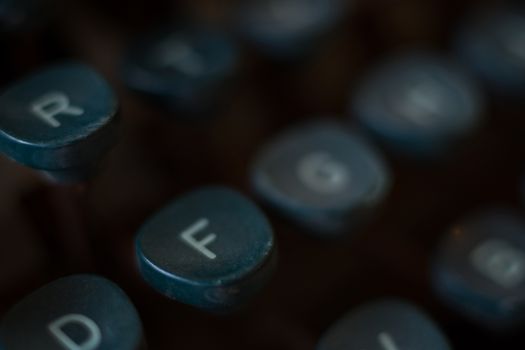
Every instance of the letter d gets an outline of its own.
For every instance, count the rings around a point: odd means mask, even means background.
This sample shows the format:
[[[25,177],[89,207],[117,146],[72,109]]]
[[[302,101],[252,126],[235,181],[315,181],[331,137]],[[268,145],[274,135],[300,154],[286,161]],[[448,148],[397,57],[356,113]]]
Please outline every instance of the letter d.
[[[101,344],[101,333],[99,328],[95,322],[86,316],[79,314],[68,314],[53,321],[48,325],[48,329],[56,340],[67,350],[94,350]],[[69,324],[77,324],[84,328],[87,334],[86,338],[81,344],[72,339],[63,331],[63,327]]]

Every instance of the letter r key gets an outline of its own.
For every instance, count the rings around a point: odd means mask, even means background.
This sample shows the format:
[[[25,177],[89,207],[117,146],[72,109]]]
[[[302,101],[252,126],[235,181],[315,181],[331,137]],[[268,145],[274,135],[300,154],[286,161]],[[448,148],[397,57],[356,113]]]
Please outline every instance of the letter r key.
[[[83,182],[95,174],[100,161],[116,142],[118,123],[119,105],[113,90],[102,76],[92,68],[80,63],[70,62],[47,67],[13,83],[0,94],[0,152],[12,159],[27,166],[44,172],[46,176],[61,183]]]
[[[42,96],[32,103],[30,108],[31,112],[53,127],[58,127],[62,124],[54,117],[60,114],[64,114],[76,116],[80,116],[84,113],[83,109],[70,105],[69,99],[66,94],[59,92],[51,92]]]

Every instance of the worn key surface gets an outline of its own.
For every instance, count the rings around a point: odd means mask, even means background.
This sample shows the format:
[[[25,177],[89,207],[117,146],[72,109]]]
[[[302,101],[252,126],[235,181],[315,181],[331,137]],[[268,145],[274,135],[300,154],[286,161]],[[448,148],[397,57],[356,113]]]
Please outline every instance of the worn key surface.
[[[222,317],[212,316],[162,297],[141,281],[134,258],[133,237],[142,223],[165,203],[193,188],[211,183],[225,183],[250,196],[248,169],[256,151],[293,121],[300,122],[311,115],[332,112],[344,116],[348,95],[357,88],[360,77],[393,50],[419,44],[432,46],[439,50],[448,48],[462,14],[475,2],[405,0],[395,4],[385,0],[358,3],[341,28],[325,44],[324,51],[297,66],[288,68],[261,60],[251,52],[244,54],[243,74],[227,107],[208,123],[194,125],[166,120],[166,113],[129,93],[118,78],[117,68],[127,43],[156,23],[156,18],[165,18],[177,9],[162,2],[62,1],[58,21],[62,39],[72,52],[100,71],[115,89],[122,106],[122,127],[118,145],[110,152],[102,170],[92,182],[84,199],[89,224],[81,226],[90,234],[97,263],[97,272],[117,282],[131,298],[140,313],[150,349],[190,348],[243,349],[314,349],[321,334],[347,310],[379,296],[400,296],[423,307],[443,330],[455,348],[521,349],[525,339],[521,336],[498,338],[463,320],[453,308],[444,306],[430,291],[429,258],[444,231],[473,208],[501,201],[519,209],[519,180],[525,166],[525,122],[518,107],[502,98],[491,97],[487,124],[443,163],[422,165],[392,157],[387,158],[396,180],[382,213],[349,240],[323,243],[304,234],[303,230],[265,208],[275,232],[280,254],[279,266],[268,286],[243,313]],[[13,184],[11,194],[2,197],[2,246],[22,251],[31,245],[15,240],[15,232],[24,232],[36,253],[40,252],[42,236],[38,227],[26,227],[24,217],[29,211],[20,212],[20,195],[32,197],[43,186],[36,177],[12,162],[1,158],[3,180]],[[30,256],[36,261],[29,265],[25,254],[1,255],[3,276],[8,276],[9,266],[25,266],[16,276],[18,283],[2,278],[0,305],[3,313],[27,293],[65,273],[66,266],[46,267],[45,253]],[[187,2],[174,7],[185,5],[194,16],[219,22],[225,10],[209,1]],[[44,213],[51,217],[50,209],[33,204],[33,213]]]
[[[170,203],[160,210],[141,227],[136,238],[136,252],[142,276],[156,290],[170,298],[201,308],[213,311],[227,312],[241,304],[245,303],[264,286],[274,270],[276,256],[272,229],[264,214],[251,202],[235,191],[224,187],[210,187],[196,190]]]
[[[104,278],[94,275],[72,275],[54,281],[37,290],[24,298],[7,312],[0,326],[0,341],[7,349],[29,349],[56,350],[64,349],[71,350],[107,350],[111,349],[126,350],[139,350],[144,349],[144,344],[141,322],[136,310],[122,290],[112,282]]]
[[[20,163],[36,169],[40,169],[59,181],[77,182],[89,178],[100,159],[116,141],[118,104],[111,89],[100,75],[91,68],[80,63],[69,62],[48,67],[16,82],[0,95],[0,151],[6,156]]]

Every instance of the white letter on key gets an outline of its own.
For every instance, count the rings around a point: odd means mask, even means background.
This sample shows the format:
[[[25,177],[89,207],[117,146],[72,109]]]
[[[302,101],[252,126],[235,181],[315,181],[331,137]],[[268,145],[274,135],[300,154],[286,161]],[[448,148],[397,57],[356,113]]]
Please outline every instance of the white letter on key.
[[[30,111],[51,126],[55,128],[61,125],[59,121],[54,117],[59,114],[65,114],[77,116],[81,115],[85,112],[81,108],[70,105],[68,97],[64,93],[58,92],[51,92],[42,96],[31,104]]]
[[[321,194],[334,194],[344,190],[348,185],[350,181],[350,173],[344,163],[340,162],[332,157],[334,156],[324,152],[316,152],[314,153],[308,154],[299,160],[297,171],[297,175],[306,187]]]
[[[381,332],[378,336],[378,340],[384,350],[398,350],[398,348],[395,343],[393,339],[389,334],[385,332]]]
[[[189,45],[183,41],[176,38],[171,38],[164,43],[160,48],[158,53],[159,57],[158,62],[161,66],[178,70],[185,74],[192,76],[198,76],[203,74],[205,70],[205,63],[199,54]]]
[[[94,321],[84,315],[78,314],[68,314],[55,320],[48,325],[48,329],[64,349],[71,350],[95,350],[100,344],[102,339],[100,329]],[[66,334],[62,329],[65,325],[75,323],[83,327],[89,335],[81,344],[77,343]]]
[[[199,241],[194,238],[194,235],[198,232],[206,228],[209,223],[207,218],[201,218],[191,226],[187,228],[182,232],[180,236],[183,241],[210,259],[216,259],[216,254],[209,250],[206,246],[212,242],[216,239],[216,234],[211,233]]]

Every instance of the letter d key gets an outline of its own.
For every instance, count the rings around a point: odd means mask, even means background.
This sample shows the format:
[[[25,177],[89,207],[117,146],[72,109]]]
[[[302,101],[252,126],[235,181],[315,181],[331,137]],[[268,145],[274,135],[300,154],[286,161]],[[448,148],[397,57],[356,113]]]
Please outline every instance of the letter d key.
[[[137,312],[129,299],[119,287],[107,279],[94,275],[74,275],[59,279],[48,284],[29,295],[11,309],[5,316],[0,326],[0,346],[10,350],[27,350],[31,349],[46,350],[141,350],[145,349],[141,322]]]

